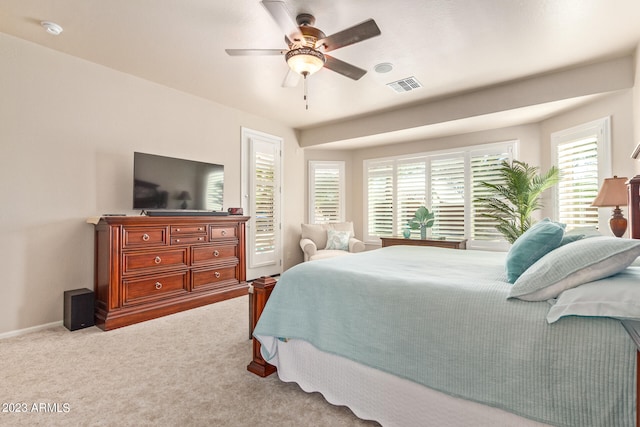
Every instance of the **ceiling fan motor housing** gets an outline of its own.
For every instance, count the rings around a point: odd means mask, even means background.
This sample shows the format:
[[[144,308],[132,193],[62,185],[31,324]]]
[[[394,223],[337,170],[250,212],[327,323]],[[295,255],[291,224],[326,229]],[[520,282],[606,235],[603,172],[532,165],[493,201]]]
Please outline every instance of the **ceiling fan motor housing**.
[[[303,36],[303,40],[290,40],[285,35],[285,41],[288,45],[291,50],[297,47],[305,46],[313,49],[317,48],[316,44],[318,40],[326,38],[326,34],[319,29],[309,25],[300,25],[299,29]]]

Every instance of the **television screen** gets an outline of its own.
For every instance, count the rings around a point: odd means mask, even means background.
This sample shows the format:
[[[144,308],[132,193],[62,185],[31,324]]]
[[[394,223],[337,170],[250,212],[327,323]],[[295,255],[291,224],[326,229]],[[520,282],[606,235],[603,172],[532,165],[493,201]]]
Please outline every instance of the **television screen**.
[[[133,209],[156,210],[186,210],[223,211],[224,166],[222,165],[156,155],[134,152],[134,174]]]

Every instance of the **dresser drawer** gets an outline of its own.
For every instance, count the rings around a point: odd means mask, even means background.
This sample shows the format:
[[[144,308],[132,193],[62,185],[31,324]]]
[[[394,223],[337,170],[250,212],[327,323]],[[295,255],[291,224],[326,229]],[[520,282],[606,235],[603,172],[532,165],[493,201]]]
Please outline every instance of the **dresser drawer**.
[[[203,224],[198,225],[175,226],[171,226],[170,230],[171,232],[171,236],[173,237],[177,235],[192,234],[206,234],[207,226]]]
[[[188,235],[176,237],[172,235],[171,240],[171,245],[195,244],[200,243],[207,243],[207,235],[190,236]]]
[[[191,287],[192,291],[208,289],[221,288],[239,283],[237,279],[237,266],[230,266],[226,267],[198,270],[192,270]]]
[[[212,226],[210,233],[210,239],[215,239],[235,237],[237,236],[237,229],[234,225],[234,227]]]
[[[188,293],[188,275],[186,271],[180,273],[161,275],[156,275],[140,278],[123,280],[123,305],[137,304],[170,297],[175,297],[176,295]]]
[[[207,264],[218,261],[224,261],[230,258],[236,257],[236,253],[237,245],[209,245],[192,248],[191,265],[194,266],[202,264]]]
[[[187,248],[180,249],[125,253],[123,257],[124,258],[123,267],[123,274],[129,274],[142,272],[150,270],[155,271],[159,271],[173,268],[188,267]]]
[[[167,245],[167,227],[154,227],[156,228],[148,227],[141,228],[133,227],[124,227],[123,232],[123,247],[125,248],[161,246]]]

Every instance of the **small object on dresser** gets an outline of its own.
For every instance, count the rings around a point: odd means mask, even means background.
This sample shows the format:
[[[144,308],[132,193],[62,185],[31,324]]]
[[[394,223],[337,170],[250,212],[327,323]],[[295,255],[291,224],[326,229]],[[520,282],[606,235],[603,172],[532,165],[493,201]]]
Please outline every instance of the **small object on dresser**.
[[[239,207],[231,207],[229,208],[228,209],[228,213],[232,215],[243,215],[243,208]]]

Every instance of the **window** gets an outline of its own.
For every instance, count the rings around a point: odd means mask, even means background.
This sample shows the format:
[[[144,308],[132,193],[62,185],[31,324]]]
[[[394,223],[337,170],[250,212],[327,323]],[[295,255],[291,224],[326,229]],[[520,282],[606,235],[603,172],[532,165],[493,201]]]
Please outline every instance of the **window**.
[[[551,139],[554,156],[554,163],[560,171],[560,182],[554,193],[555,216],[559,222],[567,224],[567,229],[588,226],[602,226],[606,228],[606,223],[599,224],[598,208],[590,207],[597,194],[599,187],[604,178],[611,176],[610,147],[610,118],[605,118],[552,134]]]
[[[309,161],[309,223],[314,223],[318,224],[332,222],[343,222],[345,219],[344,209],[345,199],[345,185],[344,181],[345,165],[343,161]]]
[[[241,163],[242,167],[241,182],[242,206],[246,215],[250,216],[246,229],[246,275],[248,279],[278,274],[282,272],[282,238],[281,219],[282,211],[281,207],[282,169],[282,138],[242,127],[241,132]]]
[[[478,183],[482,181],[499,182],[500,176],[496,173],[503,160],[512,160],[516,140],[504,143],[490,144],[458,150],[381,159],[366,160],[364,165],[365,199],[365,241],[374,242],[380,237],[399,235],[418,207],[425,204],[435,214],[436,222],[429,232],[432,237],[459,239],[468,238],[468,247],[499,247],[505,242],[491,220],[480,216],[481,209],[472,202],[485,191]],[[418,236],[418,230],[412,230],[414,237]]]

